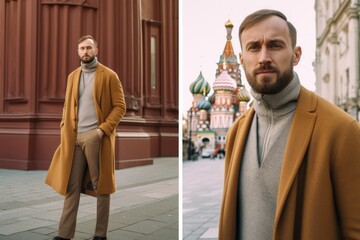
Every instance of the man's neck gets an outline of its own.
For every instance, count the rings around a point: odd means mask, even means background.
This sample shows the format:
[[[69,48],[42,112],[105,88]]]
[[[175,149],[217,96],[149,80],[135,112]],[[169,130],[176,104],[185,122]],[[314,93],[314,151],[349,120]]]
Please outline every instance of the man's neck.
[[[93,60],[94,61],[92,61],[88,63],[81,62],[82,70],[84,72],[92,72],[96,70],[96,67],[98,63],[97,58],[96,56]]]

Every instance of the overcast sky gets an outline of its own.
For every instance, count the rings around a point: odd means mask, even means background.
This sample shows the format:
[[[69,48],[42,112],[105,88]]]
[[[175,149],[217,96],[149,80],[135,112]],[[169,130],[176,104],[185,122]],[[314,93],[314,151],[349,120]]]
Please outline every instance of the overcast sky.
[[[180,8],[180,92],[180,111],[185,111],[189,109],[193,98],[189,90],[189,86],[191,82],[195,81],[201,70],[206,81],[212,86],[215,79],[215,72],[217,68],[217,63],[223,51],[226,41],[226,30],[224,24],[229,20],[234,24],[232,44],[237,58],[240,51],[240,46],[237,35],[239,26],[242,20],[249,14],[257,10],[264,8],[275,9],[283,12],[296,28],[298,33],[298,40],[297,45],[302,47],[302,55],[300,63],[294,69],[298,74],[303,85],[310,90],[315,90],[315,75],[312,63],[315,59],[315,46],[316,42],[315,29],[315,19],[314,0],[295,1],[283,0],[258,0],[254,1],[234,0],[182,0]],[[249,87],[241,67],[242,76],[242,80],[246,85],[249,91]]]

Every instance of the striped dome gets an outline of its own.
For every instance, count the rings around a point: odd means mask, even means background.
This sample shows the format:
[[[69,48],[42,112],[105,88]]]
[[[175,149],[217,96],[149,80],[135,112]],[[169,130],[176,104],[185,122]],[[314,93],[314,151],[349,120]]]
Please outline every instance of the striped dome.
[[[210,110],[211,106],[212,106],[210,102],[204,98],[198,103],[198,106],[197,104],[198,109],[202,110],[206,110],[206,111]]]
[[[215,80],[213,86],[214,91],[221,90],[234,91],[236,88],[236,81],[230,77],[226,70],[223,70]]]
[[[190,84],[190,88],[189,86],[190,91],[193,95],[198,94],[204,94],[204,91],[206,96],[210,91],[210,85],[204,78],[202,74],[202,72],[200,72],[200,73],[196,80]]]
[[[237,97],[238,97],[239,102],[249,102],[250,100],[250,95],[246,89],[243,85],[241,85],[238,91]]]

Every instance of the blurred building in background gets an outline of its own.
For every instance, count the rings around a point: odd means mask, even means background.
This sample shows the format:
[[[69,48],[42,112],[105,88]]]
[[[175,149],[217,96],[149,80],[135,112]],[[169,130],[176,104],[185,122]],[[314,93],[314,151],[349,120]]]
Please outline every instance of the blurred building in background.
[[[185,159],[197,158],[198,156],[207,157],[212,157],[216,155],[224,153],[226,137],[227,131],[235,120],[243,113],[247,110],[250,96],[241,80],[240,64],[234,52],[231,40],[232,36],[233,24],[229,21],[224,24],[227,32],[225,46],[218,63],[215,76],[215,80],[212,87],[213,93],[209,96],[211,88],[210,84],[206,81],[201,71],[195,81],[190,84],[189,89],[193,96],[193,100],[192,105],[187,114],[188,142],[187,140],[188,155]]]
[[[178,0],[13,0],[0,0],[0,167],[19,169],[47,169],[54,151],[60,142],[59,129],[65,94],[67,75],[80,65],[77,49],[77,41],[81,35],[92,34],[98,42],[99,52],[98,57],[99,61],[116,71],[122,83],[126,97],[127,111],[117,130],[118,134],[116,142],[116,168],[122,168],[153,163],[153,157],[178,156],[178,15]]]
[[[314,64],[316,75],[316,92],[323,97],[341,108],[359,121],[360,117],[360,40],[359,36],[360,32],[359,16],[360,16],[360,0],[315,0],[316,22],[316,34],[317,38],[316,55],[316,59]]]

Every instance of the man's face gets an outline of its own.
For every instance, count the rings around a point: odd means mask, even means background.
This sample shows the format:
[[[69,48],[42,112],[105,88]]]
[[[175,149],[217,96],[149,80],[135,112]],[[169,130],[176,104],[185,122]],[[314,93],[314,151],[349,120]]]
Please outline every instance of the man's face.
[[[89,63],[93,61],[98,52],[98,49],[96,48],[92,39],[87,39],[82,42],[78,44],[78,54],[80,58],[80,60],[84,63]]]
[[[301,56],[301,47],[292,47],[288,26],[284,20],[276,16],[272,16],[261,21],[244,30],[241,35],[241,39],[242,53],[240,53],[240,61],[244,69],[247,80],[255,92],[266,94],[274,94],[281,91],[291,81],[293,74],[293,66],[297,65]]]

